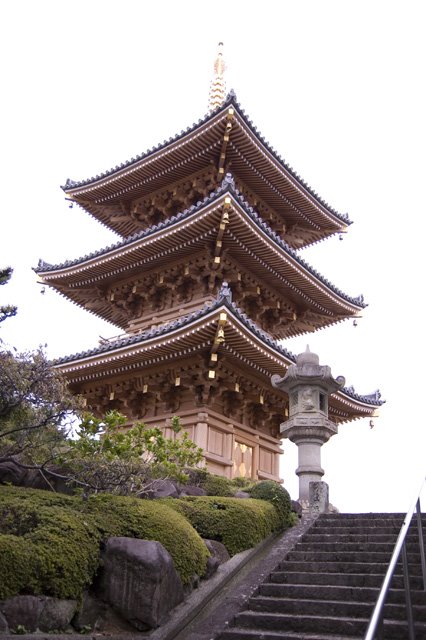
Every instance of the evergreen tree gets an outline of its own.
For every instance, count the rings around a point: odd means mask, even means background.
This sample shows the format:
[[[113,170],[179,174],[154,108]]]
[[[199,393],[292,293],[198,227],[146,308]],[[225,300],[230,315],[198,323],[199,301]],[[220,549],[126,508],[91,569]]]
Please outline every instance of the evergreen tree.
[[[12,305],[0,305],[0,323],[4,321],[6,318],[14,316],[17,312],[17,307]],[[10,280],[13,270],[10,266],[5,268],[0,268],[0,286],[6,284]]]

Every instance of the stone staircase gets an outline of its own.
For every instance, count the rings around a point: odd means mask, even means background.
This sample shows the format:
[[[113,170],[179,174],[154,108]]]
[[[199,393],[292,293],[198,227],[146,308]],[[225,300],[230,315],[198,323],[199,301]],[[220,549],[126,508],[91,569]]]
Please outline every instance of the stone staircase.
[[[291,640],[350,640],[363,638],[404,517],[400,514],[322,514],[295,547],[280,563],[248,601],[247,608],[236,616],[232,624],[217,636],[216,640],[275,640],[279,638]],[[416,623],[416,640],[426,640],[426,595],[422,583],[417,527],[412,524],[407,541],[407,548],[414,619]],[[402,570],[400,562],[396,568],[384,613],[384,639],[408,640]],[[426,517],[423,515],[423,530],[426,531]]]

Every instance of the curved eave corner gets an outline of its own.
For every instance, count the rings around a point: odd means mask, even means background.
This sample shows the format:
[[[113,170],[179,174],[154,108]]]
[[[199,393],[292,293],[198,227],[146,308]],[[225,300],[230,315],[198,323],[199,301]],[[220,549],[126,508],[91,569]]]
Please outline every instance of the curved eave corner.
[[[233,197],[235,205],[242,209],[247,216],[266,237],[300,267],[306,272],[307,276],[315,279],[334,297],[338,297],[344,305],[353,307],[350,316],[356,315],[367,306],[362,296],[355,298],[347,295],[318,272],[302,258],[274,232],[270,228],[244,199],[236,188],[232,177],[229,173],[223,180],[217,190],[208,196],[200,203],[191,207],[174,217],[168,219],[151,228],[144,230],[105,248],[74,260],[70,260],[58,265],[52,265],[40,260],[37,267],[33,269],[41,278],[46,277],[46,284],[56,275],[60,275],[73,268],[83,268],[85,263],[94,263],[101,257],[106,258],[109,253],[113,253],[132,244],[136,244],[150,237],[155,233],[173,228],[176,223],[196,215],[206,207],[228,194]]]
[[[79,361],[94,359],[101,356],[103,357],[112,356],[119,351],[129,348],[134,348],[152,339],[167,338],[174,332],[187,329],[199,322],[218,313],[223,309],[229,312],[236,324],[241,323],[248,330],[250,334],[282,360],[290,365],[296,360],[292,354],[253,322],[232,302],[230,289],[226,285],[220,291],[215,301],[206,304],[198,310],[180,318],[168,322],[161,326],[152,328],[135,335],[124,337],[89,350],[57,359],[52,363],[54,367],[62,368],[69,364]]]
[[[238,116],[254,137],[259,145],[263,147],[266,156],[270,157],[270,161],[278,165],[288,181],[295,183],[307,199],[313,200],[318,207],[334,219],[338,227],[335,233],[342,231],[352,224],[347,214],[342,214],[332,207],[315,192],[275,150],[261,134],[247,115],[239,103],[235,93],[231,91],[221,106],[178,134],[133,158],[118,165],[98,175],[79,181],[74,181],[68,178],[65,184],[60,187],[74,202],[79,203],[79,191],[86,191],[101,185],[107,181],[112,181],[119,178],[122,172],[137,168],[157,153],[164,150],[200,129],[232,106],[235,110]],[[83,201],[80,205],[85,209]]]
[[[251,337],[250,342],[255,339],[259,342],[262,348],[267,348],[274,360],[278,357],[285,369],[295,362],[295,356],[249,319],[232,301],[232,295],[228,286],[224,283],[215,301],[188,315],[155,328],[143,332],[134,336],[129,336],[101,345],[96,348],[58,359],[51,364],[61,370],[73,369],[77,363],[87,362],[88,366],[91,360],[94,364],[98,358],[105,359],[112,363],[115,357],[122,359],[123,351],[137,349],[152,339],[168,340],[173,333],[183,330],[193,330],[198,323],[203,322],[225,309],[233,319],[233,323],[242,325]],[[342,418],[342,422],[350,421],[364,417],[373,417],[384,402],[381,398],[379,390],[369,395],[359,395],[352,387],[340,389],[334,396],[336,402],[344,405],[349,416]]]

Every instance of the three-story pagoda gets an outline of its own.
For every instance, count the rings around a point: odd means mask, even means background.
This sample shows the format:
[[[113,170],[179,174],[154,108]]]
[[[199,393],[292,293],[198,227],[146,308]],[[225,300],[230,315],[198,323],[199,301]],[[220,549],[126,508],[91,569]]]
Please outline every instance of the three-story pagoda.
[[[168,435],[174,434],[168,427],[171,416],[177,414],[193,440],[203,448],[208,470],[227,476],[279,479],[280,424],[288,415],[288,396],[270,384],[272,374],[283,375],[295,359],[278,341],[329,326],[348,318],[355,318],[365,306],[362,299],[350,297],[331,284],[299,257],[296,250],[345,231],[351,222],[320,199],[271,149],[242,110],[233,91],[225,99],[221,93],[221,68],[216,68],[217,83],[212,85],[212,104],[218,105],[201,121],[162,144],[108,172],[81,182],[67,181],[63,189],[70,199],[123,238],[117,244],[82,258],[51,266],[41,261],[36,271],[42,281],[82,308],[117,326],[124,335],[101,343],[92,350],[62,358],[55,364],[65,375],[73,392],[84,395],[90,408],[101,415],[113,407],[126,415],[130,423],[140,420],[163,427]],[[351,389],[341,389],[330,397],[329,416],[336,424],[372,415],[380,402],[378,395],[360,396]]]

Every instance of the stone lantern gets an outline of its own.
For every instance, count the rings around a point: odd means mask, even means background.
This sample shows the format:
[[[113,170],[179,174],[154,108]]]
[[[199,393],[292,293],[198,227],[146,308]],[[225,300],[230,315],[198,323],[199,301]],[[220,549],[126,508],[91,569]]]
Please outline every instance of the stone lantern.
[[[299,478],[299,501],[303,508],[309,507],[310,501],[310,492],[309,485],[313,482],[317,483],[321,481],[324,471],[321,467],[321,447],[332,436],[338,432],[337,425],[328,419],[328,398],[330,394],[336,391],[345,384],[345,379],[340,376],[335,380],[332,376],[330,367],[320,365],[318,356],[310,351],[308,346],[305,352],[297,356],[296,364],[291,365],[283,379],[278,375],[272,376],[271,381],[274,387],[287,392],[289,399],[289,419],[280,425],[280,431],[283,437],[289,439],[298,446],[298,466],[296,473]]]

